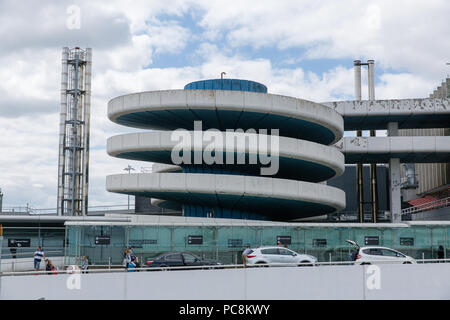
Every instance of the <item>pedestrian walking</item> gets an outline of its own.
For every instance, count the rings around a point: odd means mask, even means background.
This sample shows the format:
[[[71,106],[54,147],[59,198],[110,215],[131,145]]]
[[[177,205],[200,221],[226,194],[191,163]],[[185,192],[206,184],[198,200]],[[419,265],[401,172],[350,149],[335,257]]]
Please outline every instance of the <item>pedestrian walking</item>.
[[[46,260],[45,259],[45,255],[44,252],[40,246],[38,246],[37,249],[34,254],[34,270],[37,271],[40,269],[40,264],[42,259]]]
[[[438,243],[439,246],[438,249],[437,253],[438,259],[444,259],[444,247]]]
[[[130,263],[132,262],[131,258],[130,251],[127,247],[124,254],[124,264],[126,268],[128,268]]]
[[[247,255],[251,253],[252,251],[249,244],[247,244],[245,249],[242,254],[242,257],[244,268],[246,268],[247,262]]]
[[[83,273],[87,273],[88,268],[89,264],[88,260],[86,256],[84,256],[82,257],[82,261],[81,268]]]

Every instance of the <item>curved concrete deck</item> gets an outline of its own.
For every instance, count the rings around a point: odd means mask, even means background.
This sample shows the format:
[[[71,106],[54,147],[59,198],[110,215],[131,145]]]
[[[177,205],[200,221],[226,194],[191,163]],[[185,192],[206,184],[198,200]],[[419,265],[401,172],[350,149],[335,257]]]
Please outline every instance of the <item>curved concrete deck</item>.
[[[338,149],[307,141],[283,137],[278,137],[278,153],[279,170],[272,177],[286,178],[316,182],[324,181],[342,174],[344,170],[344,156]],[[194,141],[194,132],[188,132],[190,139],[183,144],[178,142],[172,136],[172,132],[164,131],[154,131],[113,136],[107,140],[107,151],[109,155],[121,158],[169,164],[173,164],[172,151],[176,146],[197,152],[203,152],[210,143],[203,141]],[[251,155],[261,155],[261,149],[258,144],[239,144],[235,143],[231,146],[226,145],[214,151],[223,153],[223,160],[227,160],[227,154],[231,154],[234,160],[238,154],[245,154],[247,158]],[[242,164],[230,164],[225,162],[221,164],[208,164],[209,169],[219,168],[254,175],[260,175],[261,167],[267,167],[260,163],[253,165],[248,163]],[[264,135],[246,134],[246,135],[234,133],[232,137],[241,138],[249,137],[255,141],[263,140],[270,141],[270,137]],[[199,164],[178,164],[182,167],[201,167],[207,165],[203,162]],[[269,149],[269,153],[274,152]],[[191,159],[195,159],[192,154]]]
[[[140,128],[167,130],[175,130],[179,128],[193,130],[194,121],[201,120],[206,129],[213,128],[221,130],[241,128],[245,130],[252,128],[256,130],[268,128],[279,129],[281,136],[303,139],[329,145],[338,141],[343,136],[343,119],[337,112],[326,106],[313,102],[285,96],[262,93],[218,90],[167,90],[136,93],[117,97],[108,102],[108,116],[111,121],[123,125]]]
[[[273,178],[215,174],[158,173],[139,173],[135,174],[121,174],[107,176],[106,189],[112,192],[145,196],[187,204],[207,206],[213,208],[224,208],[232,210],[238,206],[242,210],[248,210],[263,213],[271,220],[287,220],[306,217],[333,212],[345,208],[345,193],[339,189],[321,184]]]

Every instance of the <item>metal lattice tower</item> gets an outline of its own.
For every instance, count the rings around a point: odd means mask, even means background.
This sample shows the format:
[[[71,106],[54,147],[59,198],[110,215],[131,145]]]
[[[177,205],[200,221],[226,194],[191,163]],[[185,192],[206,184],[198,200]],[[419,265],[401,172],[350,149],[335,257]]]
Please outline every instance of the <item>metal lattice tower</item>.
[[[64,46],[62,54],[61,99],[59,153],[58,176],[58,201],[57,205],[58,215],[65,215],[72,216],[87,215],[88,197],[89,149],[90,107],[92,58],[92,48],[84,50],[77,47],[72,50]]]

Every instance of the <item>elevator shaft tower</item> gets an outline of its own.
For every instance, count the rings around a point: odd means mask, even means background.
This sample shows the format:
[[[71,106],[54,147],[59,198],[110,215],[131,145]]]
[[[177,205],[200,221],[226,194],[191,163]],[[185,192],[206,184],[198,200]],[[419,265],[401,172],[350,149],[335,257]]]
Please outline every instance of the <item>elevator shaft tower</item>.
[[[57,214],[61,216],[76,216],[87,215],[88,197],[89,151],[90,105],[91,88],[92,48],[83,50],[77,47],[71,49],[64,47],[62,53],[61,96],[60,130],[59,145]]]

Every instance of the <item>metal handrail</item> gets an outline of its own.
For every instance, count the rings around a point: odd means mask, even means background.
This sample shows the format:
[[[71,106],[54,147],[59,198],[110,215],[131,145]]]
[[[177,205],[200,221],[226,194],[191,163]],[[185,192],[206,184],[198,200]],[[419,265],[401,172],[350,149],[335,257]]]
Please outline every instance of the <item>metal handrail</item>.
[[[188,270],[211,269],[239,269],[250,268],[273,267],[283,267],[302,266],[302,265],[310,267],[331,266],[360,265],[362,263],[355,261],[336,261],[332,262],[319,262],[313,263],[309,262],[305,263],[282,263],[260,264],[249,264],[245,267],[241,264],[219,265],[188,266],[172,267],[153,267],[127,268],[121,265],[114,265],[110,268],[100,269],[89,269],[85,271],[80,269],[74,270],[61,269],[53,271],[28,271],[6,272],[1,272],[0,276],[14,276],[27,275],[50,274],[67,274],[98,273],[136,272],[141,271],[165,271]],[[418,264],[437,263],[450,263],[450,259],[421,259],[414,261]],[[372,264],[399,264],[390,260],[378,260]]]
[[[435,209],[441,208],[445,207],[450,206],[450,197],[449,197],[441,199],[435,200],[425,203],[407,208],[401,210],[401,214],[409,214],[417,212],[425,211]]]
[[[29,206],[13,206],[3,207],[0,214],[19,214],[40,215],[55,215],[58,209],[54,208],[36,208]],[[128,210],[128,204],[116,204],[112,205],[103,205],[89,206],[88,211],[101,211],[124,210]],[[134,210],[135,203],[130,202],[130,210]]]
[[[3,259],[13,259],[28,258],[33,258],[34,249],[30,249],[30,251],[21,253],[6,253],[0,254],[0,258]],[[65,248],[61,248],[60,250],[44,251],[44,255],[46,253],[51,254],[60,253],[64,253]],[[19,258],[12,258],[12,256],[15,256]],[[50,257],[46,255],[46,259]],[[10,256],[10,258],[7,257]],[[24,248],[19,248],[22,249]]]

